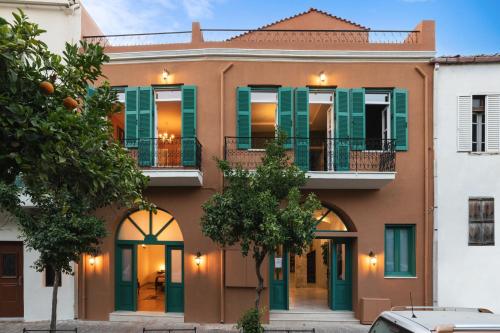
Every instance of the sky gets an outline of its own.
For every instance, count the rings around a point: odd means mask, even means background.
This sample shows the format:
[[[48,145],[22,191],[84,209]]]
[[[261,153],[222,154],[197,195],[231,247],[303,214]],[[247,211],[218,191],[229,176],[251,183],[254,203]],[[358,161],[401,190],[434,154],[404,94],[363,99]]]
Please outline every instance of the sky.
[[[500,53],[500,0],[316,0],[83,0],[84,5],[105,34],[176,31],[190,30],[192,21],[200,22],[202,28],[222,28],[249,29],[258,27],[307,10],[312,7],[352,21],[375,30],[411,30],[423,19],[436,20],[437,55],[464,55]]]

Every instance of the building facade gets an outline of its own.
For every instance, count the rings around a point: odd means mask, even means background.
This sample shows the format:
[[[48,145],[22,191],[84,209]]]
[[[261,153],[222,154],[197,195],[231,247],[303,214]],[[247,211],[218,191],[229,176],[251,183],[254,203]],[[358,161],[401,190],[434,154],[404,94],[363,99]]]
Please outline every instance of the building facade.
[[[54,275],[52,271],[37,272],[31,267],[38,257],[38,253],[27,249],[19,238],[19,233],[15,221],[7,216],[0,216],[0,319],[23,319],[28,321],[43,320],[50,318],[52,291]],[[77,43],[81,38],[82,34],[101,34],[100,30],[84,8],[80,6],[79,1],[65,0],[46,1],[42,0],[36,1],[0,1],[0,16],[11,22],[12,13],[20,9],[28,16],[30,21],[38,24],[46,32],[40,36],[52,52],[62,54],[66,42]],[[58,318],[64,320],[75,318],[77,311],[77,295],[76,280],[73,276],[63,274],[58,294]],[[31,207],[29,198],[23,197],[27,210]],[[79,266],[75,264],[74,267],[77,272]]]
[[[470,57],[443,57],[434,60],[435,66],[434,110],[435,114],[435,230],[435,259],[434,276],[435,280],[434,303],[441,306],[451,306],[484,307],[496,312],[500,311],[500,301],[495,297],[500,291],[496,278],[499,269],[495,263],[499,254],[495,232],[495,210],[498,211],[498,202],[500,194],[500,186],[497,172],[500,166],[500,56],[472,56]]]
[[[235,32],[204,30],[195,22],[190,34],[142,35],[140,44],[132,45],[126,36],[87,37],[89,41],[103,43],[111,60],[103,69],[111,85],[117,89],[124,111],[113,116],[115,136],[121,140],[151,180],[145,195],[160,209],[157,214],[109,207],[97,213],[106,220],[109,236],[104,239],[101,255],[95,258],[84,257],[80,265],[78,287],[78,312],[80,318],[99,320],[122,320],[136,316],[166,316],[178,321],[195,322],[234,322],[253,304],[256,282],[253,259],[242,257],[237,248],[222,249],[201,234],[201,205],[224,186],[224,179],[217,169],[213,156],[253,169],[259,163],[266,140],[273,139],[277,127],[289,134],[287,146],[291,160],[307,172],[308,180],[303,193],[315,192],[325,207],[316,213],[318,221],[316,237],[308,252],[300,257],[279,248],[266,263],[264,302],[267,321],[291,320],[305,310],[331,319],[338,315],[369,321],[377,311],[393,306],[410,304],[410,292],[416,305],[432,304],[432,178],[432,112],[433,66],[428,63],[435,51],[434,21],[423,21],[412,31],[385,34],[317,10],[311,10],[257,29]]]

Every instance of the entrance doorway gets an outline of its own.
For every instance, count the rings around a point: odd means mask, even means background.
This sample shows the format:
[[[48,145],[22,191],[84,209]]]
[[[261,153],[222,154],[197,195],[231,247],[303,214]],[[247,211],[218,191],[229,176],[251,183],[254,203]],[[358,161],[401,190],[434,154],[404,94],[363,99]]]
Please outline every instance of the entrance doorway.
[[[116,252],[115,265],[116,269],[115,288],[115,310],[170,312],[184,312],[184,286],[183,237],[176,219],[166,211],[158,209],[156,214],[150,211],[137,211],[130,214],[123,220],[118,229],[116,239]]]
[[[332,209],[325,207],[315,213],[317,221],[315,238],[306,251],[301,255],[291,254],[279,247],[270,259],[270,309],[275,310],[325,311],[334,310],[352,310],[352,242],[350,238],[343,237],[342,233],[349,231],[346,224]]]
[[[0,317],[23,317],[23,312],[24,308],[23,303],[23,246],[22,242],[0,242]]]

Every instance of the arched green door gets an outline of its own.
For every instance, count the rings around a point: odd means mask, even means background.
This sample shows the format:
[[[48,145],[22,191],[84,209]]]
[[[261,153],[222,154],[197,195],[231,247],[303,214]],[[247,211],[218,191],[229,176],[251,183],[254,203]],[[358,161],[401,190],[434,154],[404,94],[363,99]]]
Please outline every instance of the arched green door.
[[[156,214],[150,211],[135,211],[126,216],[119,226],[116,235],[115,268],[115,310],[137,311],[138,277],[138,256],[137,245],[159,245],[164,247],[165,259],[165,312],[184,312],[184,262],[183,239],[182,233],[178,224],[174,217],[164,210],[158,209]]]

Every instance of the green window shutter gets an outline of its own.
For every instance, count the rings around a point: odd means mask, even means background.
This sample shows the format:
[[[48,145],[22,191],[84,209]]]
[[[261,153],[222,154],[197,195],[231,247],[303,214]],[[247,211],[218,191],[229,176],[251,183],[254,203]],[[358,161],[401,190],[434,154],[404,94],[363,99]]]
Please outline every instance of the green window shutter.
[[[309,88],[297,88],[295,91],[295,133],[296,137],[295,142],[296,145],[294,155],[295,153],[295,164],[304,171],[309,171],[309,100]]]
[[[251,106],[250,95],[251,91],[249,87],[238,87],[237,90],[236,102],[237,106],[237,149],[249,149],[251,145]]]
[[[153,127],[154,121],[154,109],[153,92],[152,87],[139,87],[138,90],[139,103],[138,126],[138,137],[139,141],[138,150],[139,166],[150,166],[154,165],[154,131]]]
[[[362,88],[357,88],[355,89],[351,89],[350,96],[350,115],[351,127],[350,131],[351,143],[351,150],[364,150],[365,148],[366,131],[365,114],[365,90]]]
[[[138,87],[125,88],[125,147],[130,148],[137,148],[138,144],[137,140],[138,138]]]
[[[395,149],[398,151],[408,151],[408,91],[405,89],[401,89],[395,88],[392,93],[391,109],[392,115],[391,114],[392,126],[391,125],[392,132],[392,136],[395,140]]]
[[[350,131],[349,108],[350,93],[349,89],[337,88],[335,92],[335,128],[334,167],[336,171],[348,171],[350,168]]]
[[[88,97],[92,97],[94,94],[96,89],[95,88],[91,86],[87,86],[87,95]]]
[[[197,107],[196,99],[197,91],[196,86],[182,86],[182,103],[181,107],[182,113],[182,134],[181,132],[182,140],[182,166],[196,166],[196,105]]]
[[[285,143],[284,147],[288,149],[292,149],[293,135],[293,89],[289,87],[284,87],[278,89],[278,117],[277,121],[279,130],[285,132],[288,138]]]
[[[385,276],[415,276],[416,274],[415,234],[415,225],[386,225],[385,232],[384,270]]]

